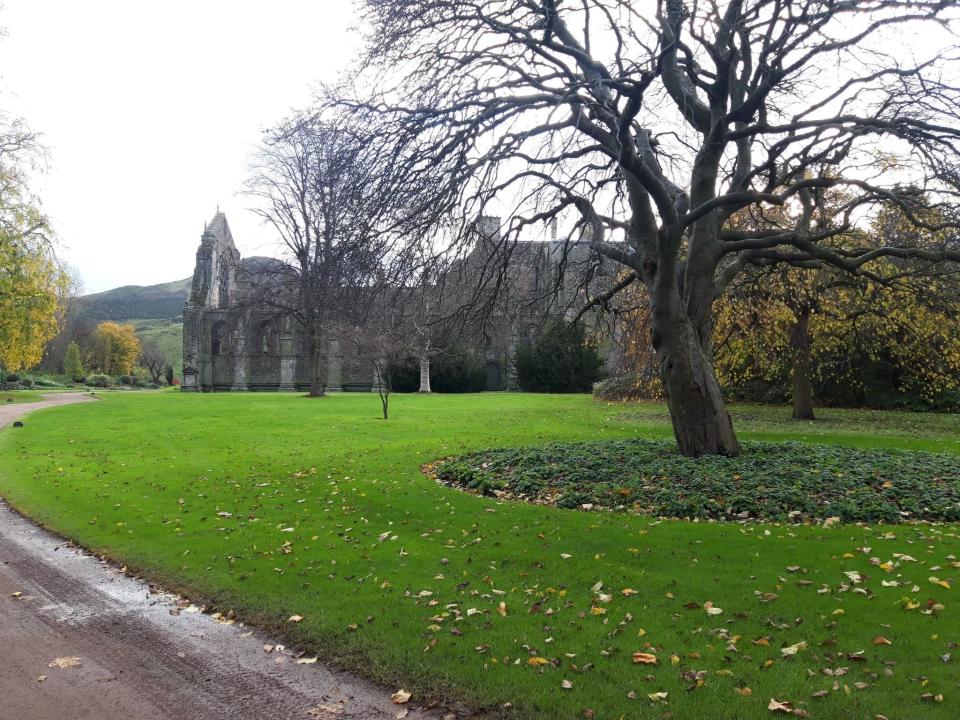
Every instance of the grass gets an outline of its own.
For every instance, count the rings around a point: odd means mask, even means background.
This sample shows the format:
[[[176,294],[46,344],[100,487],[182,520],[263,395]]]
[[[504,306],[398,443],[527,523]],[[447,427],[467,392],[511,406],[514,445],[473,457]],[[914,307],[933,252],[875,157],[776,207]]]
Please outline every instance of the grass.
[[[94,403],[39,411],[25,430],[0,432],[0,493],[37,521],[168,585],[266,626],[284,629],[291,641],[382,682],[469,706],[499,709],[508,717],[593,717],[769,718],[768,700],[789,701],[818,718],[954,717],[960,697],[959,651],[960,531],[956,525],[854,526],[831,527],[681,522],[499,502],[437,485],[418,471],[425,462],[482,448],[638,437],[668,437],[661,407],[601,404],[581,396],[554,397],[530,395],[394,396],[391,421],[379,421],[376,397],[344,394],[317,401],[281,394],[215,395],[117,393]],[[896,424],[838,416],[809,426],[763,421],[785,409],[742,407],[736,413],[755,416],[743,438],[826,442],[855,446],[960,451],[950,430],[956,418],[937,418],[925,429],[895,434]],[[654,653],[657,665],[634,664],[634,652]]]
[[[16,403],[37,402],[43,399],[41,393],[36,391],[5,391],[0,393],[0,403],[4,403],[11,402]]]
[[[816,409],[817,421],[799,421],[791,419],[789,408],[779,406],[732,404],[729,409],[738,432],[754,439],[778,440],[787,438],[820,443],[840,442],[857,446],[883,448],[892,445],[904,449],[948,450],[960,453],[960,414],[917,413],[860,409],[820,408]],[[646,403],[629,406],[614,417],[628,425],[648,426],[652,424],[670,424],[665,405]]]

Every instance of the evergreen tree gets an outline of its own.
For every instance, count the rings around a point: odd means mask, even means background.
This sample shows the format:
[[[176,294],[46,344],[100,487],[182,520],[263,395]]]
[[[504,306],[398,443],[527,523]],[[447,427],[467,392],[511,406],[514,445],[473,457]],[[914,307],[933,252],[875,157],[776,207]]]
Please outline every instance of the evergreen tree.
[[[63,360],[63,367],[65,375],[71,380],[75,382],[83,378],[85,374],[81,358],[79,346],[76,342],[71,342],[67,347]]]
[[[603,362],[597,352],[596,346],[587,338],[583,327],[578,323],[568,323],[561,321],[552,325],[531,345],[518,348],[515,361],[518,384],[521,390],[532,392],[566,393],[589,392],[600,377]]]

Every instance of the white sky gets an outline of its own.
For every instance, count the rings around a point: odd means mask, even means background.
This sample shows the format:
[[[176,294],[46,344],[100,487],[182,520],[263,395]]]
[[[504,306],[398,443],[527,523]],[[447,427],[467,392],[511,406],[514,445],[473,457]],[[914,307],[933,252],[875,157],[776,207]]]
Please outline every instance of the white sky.
[[[263,130],[310,101],[313,87],[348,66],[360,44],[351,0],[0,0],[0,25],[8,34],[0,43],[0,107],[12,116],[23,116],[50,150],[50,168],[35,187],[61,238],[63,258],[79,272],[86,293],[123,285],[167,282],[191,275],[202,228],[219,206],[226,213],[242,255],[276,253],[274,238],[247,209],[249,200],[240,194],[251,153]],[[897,51],[928,55],[949,44],[947,34],[928,25],[897,34]]]
[[[350,0],[166,0],[162,3],[131,0],[1,0],[0,21],[8,36],[0,41],[0,106],[11,115],[24,117],[50,151],[49,171],[37,180],[36,189],[60,236],[63,258],[78,270],[87,293],[123,285],[167,282],[191,275],[203,225],[219,207],[226,213],[242,255],[271,253],[272,238],[246,208],[247,200],[240,194],[252,149],[264,129],[310,101],[315,82],[333,79],[359,47]]]

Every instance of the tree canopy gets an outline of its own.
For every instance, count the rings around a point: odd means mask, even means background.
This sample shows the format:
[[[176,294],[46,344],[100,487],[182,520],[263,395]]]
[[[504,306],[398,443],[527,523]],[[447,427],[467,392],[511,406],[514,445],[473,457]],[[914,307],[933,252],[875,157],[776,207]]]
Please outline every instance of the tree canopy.
[[[68,286],[68,279],[57,261],[53,248],[53,238],[49,220],[42,212],[38,201],[30,192],[27,169],[41,152],[34,135],[19,121],[9,122],[0,114],[0,366],[12,371],[32,368],[40,362],[47,342],[57,334]]]
[[[624,280],[592,301],[608,304],[628,285],[641,281],[649,295],[654,347],[679,449],[689,455],[740,452],[712,364],[713,301],[747,268],[784,264],[801,268],[832,267],[869,278],[883,257],[927,263],[960,259],[957,246],[919,247],[896,236],[877,246],[849,242],[851,228],[883,207],[897,207],[912,226],[945,231],[956,229],[960,193],[957,61],[949,54],[919,58],[888,52],[890,40],[913,27],[950,25],[955,4],[947,0],[874,0],[851,2],[820,0],[727,0],[723,2],[598,0],[494,0],[480,4],[467,0],[367,0],[363,6],[371,30],[365,60],[334,103],[360,124],[375,126],[389,155],[383,163],[411,179],[440,178],[411,211],[411,225],[442,227],[456,249],[470,242],[471,219],[497,206],[509,217],[501,243],[515,243],[528,227],[558,218],[572,228],[569,238],[624,266]],[[828,189],[842,189],[845,199],[839,207],[824,200]],[[943,219],[935,225],[924,219],[931,208]],[[736,219],[746,213],[755,220],[746,227]],[[461,218],[461,229],[450,230],[450,217]]]

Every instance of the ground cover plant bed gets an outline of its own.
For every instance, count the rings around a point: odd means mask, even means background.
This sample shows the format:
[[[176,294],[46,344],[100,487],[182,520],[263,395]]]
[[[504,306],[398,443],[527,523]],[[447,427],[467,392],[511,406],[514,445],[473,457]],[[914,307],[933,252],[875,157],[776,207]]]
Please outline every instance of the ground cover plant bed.
[[[428,472],[445,483],[481,494],[566,508],[607,509],[637,512],[654,516],[722,520],[769,520],[785,522],[833,521],[851,522],[960,521],[960,464],[955,454],[876,450],[789,442],[746,442],[741,457],[709,456],[695,459],[681,456],[670,441],[633,439],[590,443],[552,443],[548,445],[487,450],[447,459],[427,466]]]
[[[575,512],[475,495],[438,484],[419,471],[427,461],[498,447],[669,438],[662,407],[598,403],[586,397],[500,394],[394,397],[390,421],[378,420],[378,399],[367,394],[342,394],[315,401],[292,394],[161,393],[103,393],[99,402],[39,410],[20,429],[0,431],[0,496],[45,526],[215,610],[282,631],[288,645],[413,694],[408,707],[435,696],[510,719],[539,718],[769,720],[771,699],[817,718],[913,718],[954,720],[960,700],[960,527],[956,523],[887,525],[686,522],[615,513]],[[955,439],[929,433],[872,433],[870,424],[824,421],[744,431],[744,441],[812,440],[844,447],[938,450],[958,448]],[[738,406],[737,412],[789,415],[789,409]]]

